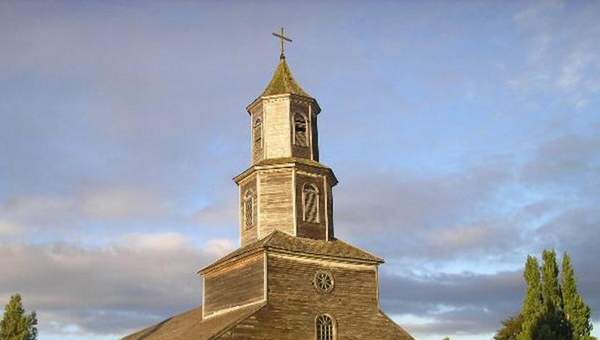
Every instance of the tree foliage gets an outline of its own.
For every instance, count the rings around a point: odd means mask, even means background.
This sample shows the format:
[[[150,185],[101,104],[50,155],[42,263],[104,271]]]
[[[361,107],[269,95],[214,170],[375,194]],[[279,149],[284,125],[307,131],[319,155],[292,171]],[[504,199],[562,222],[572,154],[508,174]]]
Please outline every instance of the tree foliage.
[[[577,289],[575,273],[572,267],[570,257],[565,252],[562,262],[562,274],[559,278],[559,268],[554,250],[545,250],[542,255],[543,265],[539,265],[536,257],[528,256],[525,267],[524,276],[527,286],[526,294],[520,314],[503,321],[503,326],[493,339],[500,340],[592,340],[596,339],[590,335],[592,329],[591,316],[591,309],[586,305]]]
[[[575,274],[571,264],[571,260],[569,255],[565,253],[562,262],[562,286],[563,308],[566,318],[571,325],[572,328],[573,340],[584,340],[593,339],[589,335],[592,329],[591,316],[591,310],[589,306],[585,304],[580,294],[578,293]]]
[[[563,310],[563,302],[561,290],[558,277],[559,271],[554,250],[544,250],[543,254],[542,283],[542,302],[543,306],[541,315],[535,321],[535,326],[533,330],[534,339],[557,340],[567,340],[572,339],[572,335],[570,323],[566,319]]]
[[[533,339],[533,333],[536,327],[536,323],[539,318],[543,308],[542,291],[540,269],[536,257],[528,256],[525,267],[524,276],[527,286],[526,294],[521,314],[523,318],[522,323],[522,330],[518,335],[517,339],[522,340],[529,340]]]
[[[27,315],[22,305],[21,295],[17,294],[11,297],[9,302],[5,308],[3,317],[0,321],[0,340],[37,340],[37,319],[35,311]]]
[[[518,314],[515,316],[510,317],[502,322],[503,327],[498,331],[494,337],[494,340],[516,340],[518,335],[521,331],[522,326],[523,322],[523,314]]]

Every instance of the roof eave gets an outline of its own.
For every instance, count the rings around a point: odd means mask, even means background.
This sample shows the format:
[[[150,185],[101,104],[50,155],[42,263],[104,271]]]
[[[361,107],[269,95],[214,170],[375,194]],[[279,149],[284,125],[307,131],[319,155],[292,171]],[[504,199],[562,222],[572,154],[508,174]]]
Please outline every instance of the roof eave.
[[[233,181],[238,184],[256,170],[268,169],[273,168],[285,168],[294,166],[297,164],[299,164],[311,167],[315,167],[320,168],[327,171],[332,181],[331,185],[334,186],[339,183],[337,178],[335,174],[331,168],[321,164],[322,163],[315,162],[315,164],[311,164],[302,161],[304,160],[300,158],[283,158],[281,162],[270,164],[255,164],[251,166],[238,175],[233,177]]]
[[[218,260],[209,265],[204,267],[197,271],[197,274],[203,275],[212,271],[218,269],[227,264],[240,260],[242,258],[258,253],[265,250],[265,246],[261,246],[257,248],[249,249],[223,261]]]
[[[280,94],[276,94],[265,96],[259,96],[249,104],[246,108],[247,113],[251,115],[251,110],[259,103],[263,100],[268,99],[283,97],[287,96],[300,98],[306,100],[313,102],[315,106],[313,110],[316,114],[320,114],[321,110],[320,106],[315,98],[292,93],[282,93]]]
[[[376,265],[381,264],[385,262],[382,258],[377,257],[374,259],[368,259],[349,256],[337,256],[322,254],[290,250],[283,248],[275,246],[268,246],[268,245],[264,247],[268,251],[275,253],[287,254],[294,255],[302,257],[314,258],[326,260],[332,260],[340,262],[348,262],[364,264],[371,265]]]

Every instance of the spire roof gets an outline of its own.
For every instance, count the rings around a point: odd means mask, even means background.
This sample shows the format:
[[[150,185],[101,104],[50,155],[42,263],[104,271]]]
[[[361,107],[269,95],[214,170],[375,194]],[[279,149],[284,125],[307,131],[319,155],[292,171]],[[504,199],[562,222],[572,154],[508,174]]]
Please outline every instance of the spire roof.
[[[286,61],[285,56],[282,55],[280,59],[279,65],[275,71],[272,79],[266,88],[263,92],[261,96],[267,96],[281,94],[293,94],[312,98],[296,81],[293,76],[291,71]]]

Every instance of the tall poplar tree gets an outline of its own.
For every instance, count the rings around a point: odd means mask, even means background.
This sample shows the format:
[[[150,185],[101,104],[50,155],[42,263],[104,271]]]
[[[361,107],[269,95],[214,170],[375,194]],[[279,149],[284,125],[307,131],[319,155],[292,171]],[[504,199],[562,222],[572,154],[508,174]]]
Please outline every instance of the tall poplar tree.
[[[558,277],[559,271],[556,259],[556,254],[554,250],[543,250],[542,288],[542,292],[544,303],[544,307],[548,313],[550,312],[562,309],[562,305],[561,292],[559,284],[559,279]]]
[[[0,340],[37,340],[37,319],[35,311],[27,315],[22,305],[21,296],[18,294],[11,296],[9,303],[6,305],[3,317],[0,323]]]
[[[527,290],[523,305],[522,312],[523,321],[522,326],[522,331],[517,338],[519,340],[534,340],[534,333],[539,321],[543,306],[542,303],[542,292],[540,276],[540,271],[537,259],[528,255],[524,273],[524,277],[527,284]]]
[[[543,251],[542,286],[543,312],[539,321],[534,337],[535,339],[554,340],[568,340],[572,339],[570,325],[564,316],[561,290],[558,277],[559,271],[556,259],[556,254],[554,250],[545,250]]]
[[[544,250],[543,255],[543,265],[540,269],[536,257],[528,256],[525,268],[524,275],[527,286],[526,294],[521,312],[522,322],[517,338],[519,340],[596,340],[590,334],[592,329],[591,316],[591,309],[585,303],[582,297],[577,291],[575,274],[571,264],[571,259],[566,253],[563,257],[561,279],[559,283],[559,269],[556,259],[556,254],[554,250]],[[503,327],[497,332],[497,337],[513,335],[514,322],[505,322]]]
[[[565,251],[562,261],[562,293],[565,317],[570,323],[572,328],[573,340],[586,340],[593,339],[590,335],[592,329],[591,316],[591,311],[590,307],[586,305],[577,289],[575,274],[571,262],[570,256]]]

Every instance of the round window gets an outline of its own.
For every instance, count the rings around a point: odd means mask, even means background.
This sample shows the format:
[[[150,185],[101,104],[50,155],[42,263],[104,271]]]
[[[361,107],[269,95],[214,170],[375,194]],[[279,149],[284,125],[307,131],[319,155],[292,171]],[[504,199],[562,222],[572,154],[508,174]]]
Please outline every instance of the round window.
[[[317,271],[315,275],[313,284],[318,291],[322,293],[328,293],[332,291],[334,287],[334,281],[333,276],[330,272],[326,271]]]

